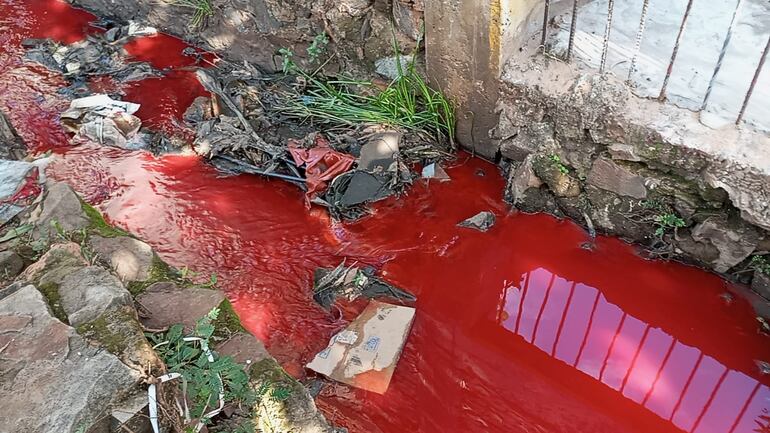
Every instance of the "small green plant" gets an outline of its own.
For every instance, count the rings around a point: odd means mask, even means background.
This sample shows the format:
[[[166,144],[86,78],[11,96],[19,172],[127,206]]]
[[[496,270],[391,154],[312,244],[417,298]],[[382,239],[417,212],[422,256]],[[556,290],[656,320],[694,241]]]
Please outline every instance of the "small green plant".
[[[282,58],[282,73],[286,74],[294,72],[297,68],[296,64],[293,59],[294,53],[290,49],[286,48],[279,48],[278,53]]]
[[[569,169],[562,161],[559,155],[555,154],[551,154],[548,158],[555,167],[563,174],[569,174]]]
[[[190,26],[194,28],[198,28],[202,26],[209,17],[213,15],[213,8],[210,0],[167,0],[167,2],[173,5],[185,8],[192,9],[194,12],[193,17],[190,22]]]
[[[307,49],[308,56],[311,63],[317,63],[322,55],[326,52],[329,41],[327,34],[323,32],[314,38],[311,44]]]
[[[195,323],[194,338],[184,338],[182,325],[174,325],[164,334],[148,334],[148,338],[154,343],[156,349],[168,367],[170,372],[179,373],[183,377],[191,403],[190,415],[194,418],[204,417],[208,411],[219,406],[220,393],[224,395],[224,401],[251,407],[256,403],[258,396],[250,386],[247,372],[229,356],[221,356],[212,350],[208,350],[210,340],[216,330],[214,324],[221,312],[216,308]],[[213,356],[213,361],[209,360],[209,355]]]
[[[657,237],[661,237],[670,229],[675,230],[686,226],[685,221],[675,213],[667,213],[663,214],[655,215],[653,220],[656,228],[654,233]]]
[[[756,271],[762,273],[766,275],[770,275],[770,261],[763,255],[755,255],[751,258],[749,266]]]

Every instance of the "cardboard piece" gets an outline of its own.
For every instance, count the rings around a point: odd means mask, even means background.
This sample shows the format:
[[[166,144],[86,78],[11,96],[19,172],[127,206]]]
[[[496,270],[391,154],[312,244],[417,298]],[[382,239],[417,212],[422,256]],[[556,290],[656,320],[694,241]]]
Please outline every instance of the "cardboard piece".
[[[382,394],[387,390],[400,355],[411,328],[415,313],[414,308],[393,305],[372,300],[361,314],[342,331],[332,337],[327,348],[317,354],[307,367],[334,380],[359,388]]]

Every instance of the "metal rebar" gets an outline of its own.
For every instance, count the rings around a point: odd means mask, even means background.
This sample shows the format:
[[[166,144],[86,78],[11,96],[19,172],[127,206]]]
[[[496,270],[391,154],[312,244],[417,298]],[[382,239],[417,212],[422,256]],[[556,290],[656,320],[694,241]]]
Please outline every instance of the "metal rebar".
[[[547,32],[549,15],[550,9],[550,0],[545,0],[544,13],[542,32],[542,38],[541,43],[544,53],[546,50]]]
[[[672,54],[658,99],[662,101],[666,98],[665,94],[670,77],[672,73],[674,64],[678,53],[681,40],[688,19],[691,11],[694,0],[688,0],[688,3],[679,29]]]
[[[722,48],[720,52],[718,60],[709,83],[701,108],[701,110],[705,110],[706,106],[711,94],[722,65],[726,52],[731,40],[733,27],[742,4],[742,0],[737,0],[736,6],[732,16]]]
[[[604,73],[605,69],[607,56],[608,52],[610,33],[611,33],[612,22],[614,7],[614,0],[608,0],[608,10],[607,21],[605,29],[603,44],[603,48],[601,58],[600,69],[600,73]]]
[[[770,50],[770,35],[769,37],[755,72],[751,83],[743,103],[737,119],[736,124],[740,123],[744,115],[757,82],[767,57],[768,53]]]
[[[573,0],[573,7],[571,21],[570,26],[570,30],[568,46],[567,55],[567,61],[571,60],[574,44],[574,40],[576,31],[578,6],[578,0]]]
[[[634,71],[636,66],[636,62],[638,55],[640,52],[641,44],[646,26],[646,22],[648,13],[650,0],[644,0],[642,8],[641,16],[639,26],[636,37],[634,52],[631,59],[628,76],[628,81],[630,82]]]

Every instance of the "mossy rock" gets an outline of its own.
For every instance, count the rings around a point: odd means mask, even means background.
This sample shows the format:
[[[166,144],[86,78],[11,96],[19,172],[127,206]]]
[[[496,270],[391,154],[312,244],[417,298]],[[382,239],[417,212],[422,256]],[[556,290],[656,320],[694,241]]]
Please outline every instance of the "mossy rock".
[[[89,221],[89,226],[87,227],[88,233],[97,234],[103,237],[131,236],[131,234],[108,223],[100,212],[95,208],[80,198],[82,209]]]
[[[184,287],[187,282],[183,279],[182,279],[179,272],[161,259],[157,254],[153,254],[152,263],[149,272],[149,277],[143,281],[133,281],[128,284],[127,288],[134,297],[142,293],[151,285],[160,282],[173,282]]]
[[[97,344],[118,357],[125,363],[143,369],[150,367],[155,371],[160,371],[163,365],[144,335],[143,329],[137,318],[135,308],[128,306],[123,306],[109,310],[93,321],[77,326],[77,332],[86,339]]]
[[[61,303],[61,297],[59,291],[59,284],[52,282],[46,283],[38,286],[38,290],[43,294],[54,316],[65,324],[69,324],[67,315]]]

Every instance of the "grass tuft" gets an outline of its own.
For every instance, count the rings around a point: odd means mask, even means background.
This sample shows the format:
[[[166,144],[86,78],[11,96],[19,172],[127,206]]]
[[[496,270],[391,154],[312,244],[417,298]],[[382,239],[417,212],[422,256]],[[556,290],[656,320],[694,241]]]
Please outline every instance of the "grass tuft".
[[[213,7],[210,0],[167,0],[167,2],[173,5],[194,10],[194,14],[190,24],[191,27],[196,28],[201,27],[208,18],[213,15]]]
[[[394,45],[398,75],[384,90],[377,92],[377,88],[370,82],[364,81],[340,79],[324,80],[295,68],[290,69],[307,79],[307,88],[303,94],[292,95],[285,105],[278,107],[278,110],[288,117],[341,126],[351,126],[363,123],[386,125],[414,131],[427,132],[440,141],[447,140],[454,145],[455,131],[455,115],[453,106],[443,94],[429,87],[422,76],[416,71],[414,58],[405,68],[402,64],[397,45]],[[368,94],[360,94],[353,91],[355,87],[369,90]]]

